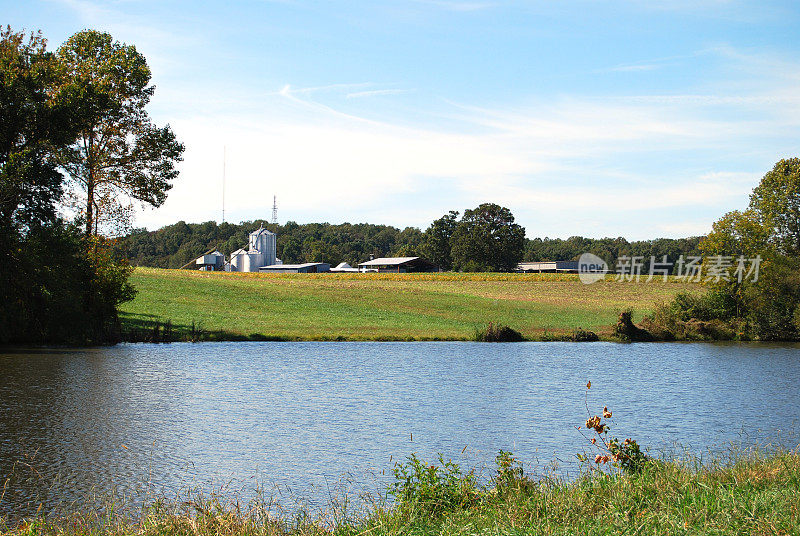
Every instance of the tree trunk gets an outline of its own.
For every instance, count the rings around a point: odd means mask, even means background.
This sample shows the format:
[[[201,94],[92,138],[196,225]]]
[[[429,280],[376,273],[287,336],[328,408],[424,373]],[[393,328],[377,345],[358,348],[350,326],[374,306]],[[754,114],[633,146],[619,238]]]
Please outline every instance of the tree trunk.
[[[86,235],[90,237],[93,233],[93,209],[94,203],[93,199],[94,195],[94,183],[91,170],[89,173],[89,179],[87,183],[87,195],[86,218]]]
[[[93,235],[94,228],[93,227],[94,191],[95,186],[94,165],[93,159],[94,155],[93,147],[94,137],[93,132],[89,137],[89,143],[86,158],[87,172],[87,194],[86,217],[86,236],[88,237]]]

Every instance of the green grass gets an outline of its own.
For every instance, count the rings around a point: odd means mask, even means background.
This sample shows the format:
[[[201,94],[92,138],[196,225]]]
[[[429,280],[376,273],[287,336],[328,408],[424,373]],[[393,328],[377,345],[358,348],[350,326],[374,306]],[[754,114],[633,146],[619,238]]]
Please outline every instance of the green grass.
[[[137,268],[131,279],[139,292],[135,299],[121,307],[124,331],[150,329],[154,322],[170,321],[177,332],[185,337],[193,324],[202,326],[203,338],[213,339],[260,338],[294,340],[464,340],[472,337],[476,329],[493,322],[510,326],[531,340],[543,340],[568,334],[579,327],[608,337],[620,311],[633,307],[638,318],[681,291],[692,291],[697,286],[673,280],[632,283],[606,281],[584,286],[575,275],[529,274],[297,274],[287,275],[220,273]]]
[[[518,535],[649,534],[778,535],[800,534],[800,457],[795,453],[751,453],[739,454],[727,462],[702,466],[690,463],[651,463],[640,474],[590,472],[571,482],[548,477],[535,480],[517,477],[479,491],[472,504],[433,509],[423,503],[388,505],[384,502],[366,504],[359,513],[355,504],[337,500],[325,510],[313,514],[303,511],[282,512],[263,498],[244,504],[217,496],[197,495],[174,500],[157,499],[135,514],[126,514],[112,505],[48,518],[38,517],[6,528],[9,536],[40,535],[190,536],[207,535],[394,535],[461,534]]]

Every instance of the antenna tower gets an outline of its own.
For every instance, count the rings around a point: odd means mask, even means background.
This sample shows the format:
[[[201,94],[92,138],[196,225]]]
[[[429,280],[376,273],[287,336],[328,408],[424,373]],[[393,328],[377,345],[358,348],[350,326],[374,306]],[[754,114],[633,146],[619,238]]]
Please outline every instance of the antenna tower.
[[[277,200],[276,196],[273,197],[272,218],[271,223],[273,224],[277,224],[278,222],[277,209]]]
[[[223,162],[222,185],[222,223],[226,222],[225,221],[225,183],[226,161],[226,146],[223,146]]]

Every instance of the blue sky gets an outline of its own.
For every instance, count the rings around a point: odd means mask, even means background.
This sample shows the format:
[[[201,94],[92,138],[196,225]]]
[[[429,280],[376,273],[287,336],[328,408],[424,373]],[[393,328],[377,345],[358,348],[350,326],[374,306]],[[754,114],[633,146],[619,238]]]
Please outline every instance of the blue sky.
[[[41,29],[53,49],[75,32],[88,27],[108,31],[118,40],[135,45],[148,59],[157,89],[149,111],[159,124],[169,123],[187,147],[181,173],[164,207],[139,211],[137,225],[154,228],[177,221],[220,220],[223,146],[227,153],[226,220],[270,218],[273,194],[278,196],[279,220],[382,223],[423,228],[440,215],[490,201],[509,207],[530,236],[620,236],[636,239],[704,234],[725,211],[746,207],[749,192],[778,159],[800,155],[800,69],[799,6],[794,2],[703,0],[649,1],[377,0],[368,2],[273,0],[242,2],[31,0],[24,2],[0,0],[4,21],[16,29]]]

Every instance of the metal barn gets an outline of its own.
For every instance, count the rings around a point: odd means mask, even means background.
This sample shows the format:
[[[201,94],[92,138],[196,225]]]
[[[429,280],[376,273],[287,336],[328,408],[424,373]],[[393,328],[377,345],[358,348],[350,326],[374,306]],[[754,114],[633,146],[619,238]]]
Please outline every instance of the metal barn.
[[[360,272],[397,273],[430,272],[434,272],[438,271],[438,267],[432,263],[420,257],[393,257],[389,258],[378,258],[362,263],[358,265]]]

